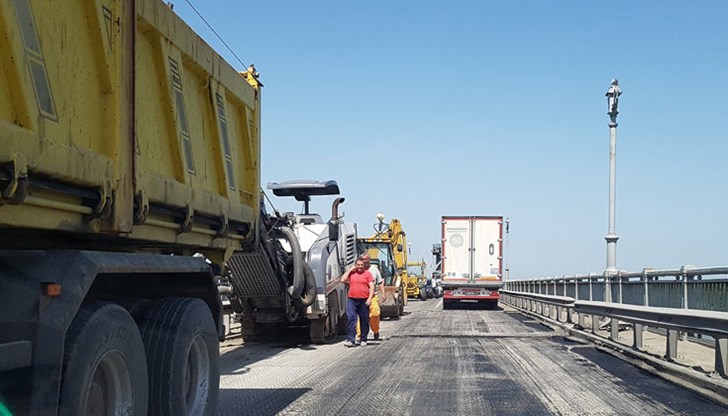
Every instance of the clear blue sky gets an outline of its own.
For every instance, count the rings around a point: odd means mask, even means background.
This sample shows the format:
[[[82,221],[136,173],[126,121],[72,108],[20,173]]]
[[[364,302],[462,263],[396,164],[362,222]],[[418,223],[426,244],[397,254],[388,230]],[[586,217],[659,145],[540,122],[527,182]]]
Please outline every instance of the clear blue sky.
[[[300,178],[337,180],[347,201],[342,207],[348,221],[358,222],[360,234],[369,235],[377,212],[401,219],[412,247],[412,256],[431,262],[430,247],[439,240],[441,215],[502,215],[510,218],[509,264],[512,279],[604,271],[608,205],[608,121],[605,93],[613,76],[619,79],[622,90],[617,138],[617,267],[632,272],[646,267],[675,268],[685,264],[707,266],[728,264],[728,7],[727,1],[401,1],[260,1],[190,0],[245,64],[255,63],[264,84],[262,116],[262,184]],[[173,9],[236,68],[243,68],[184,0],[175,0]],[[271,196],[279,210],[301,210],[295,202]],[[331,198],[315,200],[311,207],[329,216]]]

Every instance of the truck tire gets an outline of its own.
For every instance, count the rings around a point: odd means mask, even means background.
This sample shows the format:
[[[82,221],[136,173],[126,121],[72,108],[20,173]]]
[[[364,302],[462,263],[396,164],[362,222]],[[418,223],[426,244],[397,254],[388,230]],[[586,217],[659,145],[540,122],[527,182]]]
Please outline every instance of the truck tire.
[[[82,306],[72,322],[66,335],[63,365],[59,415],[68,416],[96,414],[123,414],[146,415],[148,406],[148,393],[147,363],[141,336],[136,324],[128,312],[119,305],[109,303],[93,302]]]
[[[149,309],[140,328],[147,354],[150,392],[149,415],[170,416],[184,415],[191,416],[212,415],[216,412],[219,383],[219,352],[216,328],[210,310],[202,300],[194,298],[177,297],[162,299]]]

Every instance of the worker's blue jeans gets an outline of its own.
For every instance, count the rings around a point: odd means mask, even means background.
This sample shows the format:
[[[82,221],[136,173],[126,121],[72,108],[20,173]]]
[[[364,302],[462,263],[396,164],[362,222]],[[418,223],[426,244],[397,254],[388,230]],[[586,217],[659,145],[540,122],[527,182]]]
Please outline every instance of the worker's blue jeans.
[[[366,303],[367,298],[359,299],[348,298],[346,310],[347,318],[347,340],[353,343],[355,342],[356,336],[357,316],[361,326],[361,341],[366,342],[369,331],[369,307]]]

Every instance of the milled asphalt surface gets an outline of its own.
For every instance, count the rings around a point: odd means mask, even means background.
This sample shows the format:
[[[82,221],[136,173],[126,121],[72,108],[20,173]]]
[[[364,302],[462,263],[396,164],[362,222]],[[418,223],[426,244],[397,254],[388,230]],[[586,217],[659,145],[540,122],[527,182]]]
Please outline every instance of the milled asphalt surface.
[[[398,320],[382,321],[382,341],[371,341],[367,347],[345,348],[342,336],[330,345],[309,345],[299,331],[291,331],[285,338],[244,344],[234,339],[222,345],[219,415],[336,415],[340,414],[369,415],[688,415],[728,415],[728,410],[688,391],[646,373],[589,345],[568,340],[532,319],[510,310],[457,309],[443,311],[439,298],[426,301],[411,300],[407,307],[408,314]]]

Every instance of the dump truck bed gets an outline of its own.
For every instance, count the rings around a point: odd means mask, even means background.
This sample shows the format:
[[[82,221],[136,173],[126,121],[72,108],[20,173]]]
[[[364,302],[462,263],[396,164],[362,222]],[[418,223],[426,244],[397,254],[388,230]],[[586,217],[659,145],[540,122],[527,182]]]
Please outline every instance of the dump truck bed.
[[[256,80],[234,70],[161,1],[104,0],[80,2],[65,2],[20,0],[0,3],[0,225],[1,248],[26,248],[34,243],[24,238],[6,238],[13,235],[33,235],[62,246],[66,242],[97,247],[100,241],[120,247],[189,247],[218,249],[239,248],[252,234],[259,212],[260,140],[259,119],[260,88]]]

